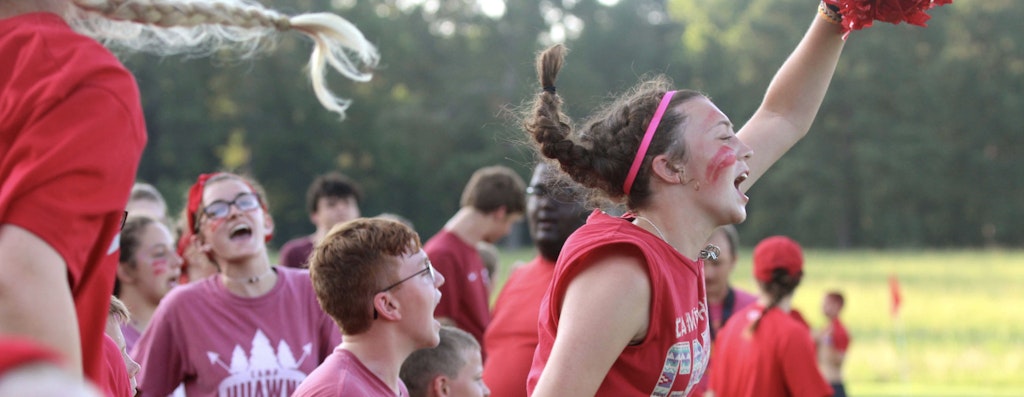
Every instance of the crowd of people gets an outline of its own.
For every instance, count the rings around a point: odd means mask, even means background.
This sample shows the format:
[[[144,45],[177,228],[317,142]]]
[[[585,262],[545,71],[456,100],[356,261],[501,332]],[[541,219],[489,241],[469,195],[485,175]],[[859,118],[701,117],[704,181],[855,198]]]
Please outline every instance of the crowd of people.
[[[185,194],[186,202],[178,217],[171,216],[163,196],[154,186],[136,181],[136,171],[147,137],[134,78],[100,42],[161,53],[202,52],[220,44],[258,53],[273,33],[295,31],[312,37],[317,46],[309,66],[315,94],[325,108],[343,115],[348,103],[325,87],[325,64],[352,80],[365,81],[378,53],[354,26],[334,14],[285,15],[246,0],[215,2],[104,0],[0,0],[0,117],[0,381],[0,396],[458,396],[846,396],[841,369],[852,337],[839,319],[845,296],[829,290],[821,306],[829,324],[814,330],[791,302],[805,272],[802,246],[785,235],[759,241],[752,254],[756,293],[740,290],[730,281],[741,245],[735,225],[746,219],[747,190],[809,131],[844,47],[835,1],[822,2],[806,33],[774,77],[759,108],[740,129],[702,92],[675,88],[664,75],[646,79],[575,124],[563,111],[564,98],[555,85],[567,57],[563,45],[551,46],[536,57],[539,89],[521,124],[539,158],[528,184],[509,166],[495,165],[475,170],[463,189],[458,211],[426,241],[401,215],[362,216],[363,193],[357,182],[335,171],[312,180],[305,201],[314,233],[288,240],[275,264],[267,244],[276,231],[267,196],[255,178],[228,172],[201,173]],[[494,274],[502,267],[496,244],[525,218],[537,256],[514,269],[499,292],[493,289]]]

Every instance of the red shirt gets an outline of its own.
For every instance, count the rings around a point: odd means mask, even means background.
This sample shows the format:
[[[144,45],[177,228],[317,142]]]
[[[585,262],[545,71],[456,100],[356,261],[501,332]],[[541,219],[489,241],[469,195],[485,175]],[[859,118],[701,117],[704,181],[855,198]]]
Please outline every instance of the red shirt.
[[[112,397],[133,397],[135,393],[131,386],[131,382],[127,370],[121,351],[114,340],[108,336],[104,334],[103,345],[103,351],[105,364],[108,370],[107,379],[99,386],[106,395]]]
[[[488,352],[488,360],[484,363],[483,378],[493,397],[527,397],[526,382],[538,341],[538,324],[541,302],[554,274],[555,264],[537,255],[531,262],[514,270],[503,287],[495,303],[492,320],[484,335],[484,344]]]
[[[449,317],[461,329],[472,334],[482,346],[484,332],[490,321],[489,300],[490,287],[488,274],[477,249],[449,231],[441,230],[423,246],[434,268],[444,276],[446,281],[439,289],[443,295],[435,311],[435,317]]]
[[[755,304],[734,315],[716,338],[710,371],[710,389],[719,397],[816,397],[831,396],[833,392],[818,370],[812,338],[807,328],[791,316],[776,308],[769,310],[764,316],[753,335],[748,334],[749,325],[762,314],[763,305]]]
[[[560,309],[559,304],[573,278],[589,264],[585,259],[591,251],[611,245],[632,245],[643,253],[651,283],[651,301],[648,333],[641,343],[626,347],[613,364],[597,391],[596,396],[667,396],[671,393],[690,395],[703,374],[708,362],[710,335],[702,264],[686,258],[658,237],[632,224],[630,218],[614,218],[596,210],[588,219],[587,223],[570,236],[559,256],[551,287],[543,299],[540,315],[539,342],[528,380],[528,390],[532,393],[551,352],[557,334]]]
[[[85,373],[93,382],[101,383],[106,377],[102,351],[102,343],[117,264],[118,233],[124,210],[146,140],[145,126],[137,87],[132,76],[111,53],[95,41],[72,31],[58,15],[46,13],[31,13],[0,20],[0,182],[0,224],[11,224],[24,228],[53,247],[66,263],[69,288],[74,300],[79,327]]]
[[[22,337],[17,337],[8,335],[0,336],[0,353],[0,378],[8,371],[20,366],[39,363],[47,363],[55,365],[62,365],[61,357],[56,352],[45,346],[43,346],[33,340]]]
[[[838,317],[831,321],[831,344],[837,351],[845,353],[849,346],[851,339],[848,332]]]

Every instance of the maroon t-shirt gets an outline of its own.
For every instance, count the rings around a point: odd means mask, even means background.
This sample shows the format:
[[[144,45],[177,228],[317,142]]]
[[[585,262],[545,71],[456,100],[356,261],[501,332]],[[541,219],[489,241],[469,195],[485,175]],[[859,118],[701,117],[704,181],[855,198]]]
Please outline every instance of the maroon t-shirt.
[[[280,267],[275,268],[279,278],[273,288],[265,295],[253,298],[240,297],[230,293],[221,283],[220,277],[210,277],[201,281],[172,289],[161,301],[151,321],[135,348],[133,355],[140,363],[139,387],[141,396],[167,396],[182,382],[188,396],[230,396],[290,395],[302,380],[328,356],[341,341],[340,331],[331,318],[325,314],[317,302],[308,271]]]
[[[435,316],[451,318],[460,329],[472,334],[482,346],[484,332],[490,321],[489,300],[490,285],[488,273],[476,248],[449,231],[441,230],[424,245],[424,249],[435,269],[445,277],[445,283],[439,287],[442,297],[435,311]]]

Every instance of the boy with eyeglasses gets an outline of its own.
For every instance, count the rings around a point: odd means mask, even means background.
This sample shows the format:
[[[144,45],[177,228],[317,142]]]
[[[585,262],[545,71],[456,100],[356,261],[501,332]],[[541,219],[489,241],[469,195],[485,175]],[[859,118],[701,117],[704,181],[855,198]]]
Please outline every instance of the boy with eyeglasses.
[[[408,396],[408,390],[399,377],[401,365],[415,350],[438,346],[440,323],[432,316],[441,296],[439,289],[446,279],[434,270],[421,245],[419,237],[411,228],[397,221],[379,218],[360,218],[336,226],[315,246],[310,262],[310,274],[319,303],[325,312],[333,318],[341,330],[343,341],[325,361],[300,384],[293,397],[321,397],[345,395],[372,396]]]

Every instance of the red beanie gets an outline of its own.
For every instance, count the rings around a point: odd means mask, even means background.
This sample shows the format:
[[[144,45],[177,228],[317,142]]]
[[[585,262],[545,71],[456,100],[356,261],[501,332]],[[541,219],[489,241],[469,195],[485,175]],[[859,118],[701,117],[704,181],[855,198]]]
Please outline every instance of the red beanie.
[[[803,259],[801,246],[790,238],[783,236],[772,236],[763,240],[755,247],[753,255],[753,270],[755,279],[762,282],[771,282],[773,270],[778,269],[784,269],[791,276],[796,276],[802,273]]]

